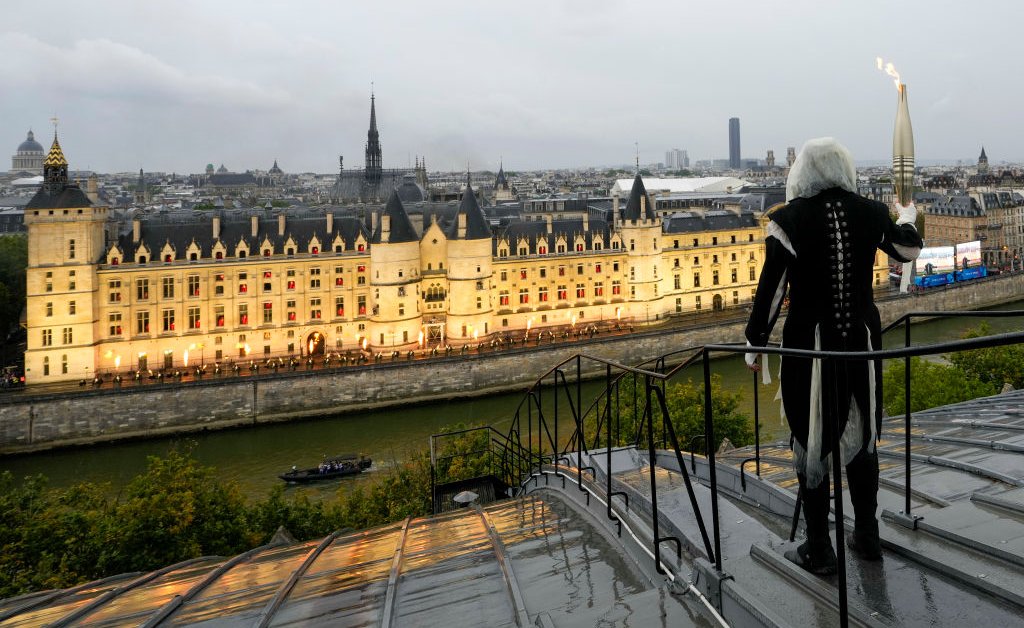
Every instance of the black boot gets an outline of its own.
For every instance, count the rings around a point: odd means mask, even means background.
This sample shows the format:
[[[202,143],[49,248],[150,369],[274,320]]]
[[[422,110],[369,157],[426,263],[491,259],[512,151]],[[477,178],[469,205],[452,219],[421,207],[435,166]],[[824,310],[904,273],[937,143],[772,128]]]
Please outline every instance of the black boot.
[[[783,557],[812,574],[821,575],[834,575],[837,570],[837,561],[836,554],[830,542],[813,544],[808,540],[794,549],[785,552]]]
[[[855,525],[854,531],[846,536],[847,547],[861,559],[869,561],[878,561],[882,559],[880,539],[877,520],[872,520],[863,524],[858,520]]]
[[[876,518],[878,481],[879,474],[877,452],[868,453],[863,450],[846,466],[851,501],[854,507],[855,517],[854,531],[846,536],[846,544],[860,559],[874,561],[882,559],[878,522]]]
[[[805,475],[797,474],[801,486],[803,509],[807,540],[797,548],[784,553],[785,558],[809,572],[819,575],[829,575],[836,573],[836,555],[832,545],[828,527],[829,493],[829,477],[823,478],[819,485],[813,488],[807,487]]]

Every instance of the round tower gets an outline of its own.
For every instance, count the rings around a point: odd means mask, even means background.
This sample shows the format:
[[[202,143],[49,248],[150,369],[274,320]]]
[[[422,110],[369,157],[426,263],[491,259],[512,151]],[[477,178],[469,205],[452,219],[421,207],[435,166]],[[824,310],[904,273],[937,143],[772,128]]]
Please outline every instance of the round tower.
[[[422,314],[420,310],[419,285],[420,250],[418,237],[397,193],[393,191],[371,236],[370,253],[370,270],[369,321],[366,332],[371,350],[379,351],[408,350],[418,345],[422,322]]]
[[[446,328],[446,338],[450,344],[457,345],[479,341],[494,331],[490,327],[492,310],[490,283],[492,275],[492,234],[488,223],[478,204],[471,182],[467,178],[467,187],[455,219],[447,231],[448,289]]]
[[[634,321],[643,324],[652,323],[662,318],[664,306],[664,289],[661,282],[668,276],[660,266],[662,260],[659,240],[662,233],[662,225],[656,214],[653,201],[647,193],[639,172],[634,180],[628,202],[615,226],[620,233],[622,244],[627,254],[626,273],[628,289],[627,298],[629,313]]]

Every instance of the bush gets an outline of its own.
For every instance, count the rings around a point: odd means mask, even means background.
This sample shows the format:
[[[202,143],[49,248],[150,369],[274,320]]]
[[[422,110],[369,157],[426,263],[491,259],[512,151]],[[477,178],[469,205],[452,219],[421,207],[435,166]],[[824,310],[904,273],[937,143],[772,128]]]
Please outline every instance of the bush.
[[[948,357],[951,363],[970,377],[990,385],[998,392],[1007,382],[1017,389],[1024,388],[1024,345],[1006,345],[953,353]],[[979,327],[970,329],[964,334],[963,338],[974,338],[991,335],[991,329],[987,322],[982,322]]]

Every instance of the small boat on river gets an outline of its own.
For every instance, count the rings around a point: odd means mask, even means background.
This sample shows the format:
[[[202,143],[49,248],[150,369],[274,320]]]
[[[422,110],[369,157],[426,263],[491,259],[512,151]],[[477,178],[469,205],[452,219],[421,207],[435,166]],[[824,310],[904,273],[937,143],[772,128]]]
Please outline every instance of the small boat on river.
[[[359,454],[342,454],[326,458],[315,468],[299,469],[293,466],[292,470],[278,475],[279,478],[290,483],[305,483],[339,478],[361,473],[372,465],[372,461],[369,457]]]

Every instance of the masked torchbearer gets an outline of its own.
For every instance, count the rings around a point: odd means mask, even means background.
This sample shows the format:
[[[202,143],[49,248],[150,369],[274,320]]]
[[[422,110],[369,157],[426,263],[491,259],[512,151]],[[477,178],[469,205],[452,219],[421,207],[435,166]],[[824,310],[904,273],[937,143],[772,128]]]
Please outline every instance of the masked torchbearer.
[[[870,350],[881,346],[880,318],[873,301],[872,280],[876,248],[902,262],[914,260],[923,245],[914,225],[915,207],[899,207],[899,218],[893,223],[886,205],[858,196],[854,163],[848,150],[830,137],[807,141],[792,167],[787,182],[787,204],[769,215],[765,238],[766,257],[745,335],[751,346],[765,346],[788,291],[789,306],[782,336],[783,347],[843,351]],[[875,443],[880,425],[881,380],[880,363],[868,361],[832,361],[830,366],[818,359],[783,357],[781,371],[782,410],[791,428],[795,467],[801,488],[807,540],[796,549],[785,553],[787,558],[812,573],[827,574],[836,570],[836,557],[828,531],[830,447],[834,422],[838,415],[841,461],[846,466],[849,490],[856,516],[855,530],[847,544],[864,559],[881,558],[876,517],[878,472]],[[756,354],[747,354],[747,362],[755,369]]]

